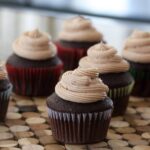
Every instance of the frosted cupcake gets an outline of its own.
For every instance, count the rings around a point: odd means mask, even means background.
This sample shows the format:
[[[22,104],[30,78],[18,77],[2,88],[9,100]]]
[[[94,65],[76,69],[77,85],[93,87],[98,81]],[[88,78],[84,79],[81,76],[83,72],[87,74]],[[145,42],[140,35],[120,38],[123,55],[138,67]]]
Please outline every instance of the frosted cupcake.
[[[129,96],[131,92],[133,85],[133,79],[128,71],[129,69],[129,64],[123,59],[118,55],[117,56],[117,51],[112,47],[103,43],[99,43],[89,48],[87,52],[87,56],[82,58],[79,63],[79,66],[82,68],[97,68],[98,72],[99,72],[99,76],[106,85],[108,85],[110,90],[109,91],[108,96],[112,99],[114,104],[114,108],[113,115],[122,115],[124,114],[128,104]]]
[[[85,18],[81,16],[77,16],[77,17],[72,18],[65,21],[63,27],[62,31],[60,33],[58,38],[59,40],[60,41],[56,42],[56,45],[58,49],[58,54],[64,63],[64,68],[65,70],[69,70],[77,68],[78,66],[79,59],[87,54],[87,49],[91,46],[103,40],[103,35],[94,28],[90,20]]]
[[[39,31],[38,29],[31,31],[23,33],[18,39],[14,41],[13,46],[13,52],[14,52],[7,60],[7,61],[6,65],[9,77],[10,80],[13,85],[13,91],[18,94],[26,96],[46,96],[52,93],[54,90],[55,85],[59,79],[59,77],[62,71],[62,63],[57,56],[57,50],[55,46],[51,41],[50,37],[45,33]]]
[[[137,30],[133,32],[130,37],[126,40],[125,45],[123,52],[123,56],[130,64],[130,71],[133,77],[134,77],[135,83],[132,93],[133,96],[144,97],[150,97],[150,32],[138,31]]]
[[[1,62],[0,63],[0,121],[4,121],[5,120],[8,107],[10,97],[12,89],[12,86],[8,79],[6,70],[5,69]]]
[[[79,144],[92,143],[100,141],[105,139],[109,125],[113,108],[113,104],[110,98],[107,97],[108,87],[99,79],[98,75],[97,70],[93,69],[84,69],[78,68],[73,71],[69,71],[64,73],[61,79],[57,84],[55,88],[55,93],[48,98],[47,103],[50,122],[51,128],[55,139],[62,143]]]

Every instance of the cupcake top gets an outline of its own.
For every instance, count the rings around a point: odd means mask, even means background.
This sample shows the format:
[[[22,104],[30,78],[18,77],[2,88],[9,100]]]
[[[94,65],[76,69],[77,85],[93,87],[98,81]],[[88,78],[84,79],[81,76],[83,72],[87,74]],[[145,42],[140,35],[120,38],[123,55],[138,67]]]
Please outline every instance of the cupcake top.
[[[0,80],[7,80],[8,78],[6,70],[2,62],[0,62]]]
[[[79,66],[83,68],[97,68],[98,72],[101,74],[108,73],[112,73],[125,72],[129,70],[129,65],[121,56],[117,55],[117,51],[112,47],[108,45],[101,42],[89,48],[87,52],[87,56],[80,59]]]
[[[125,46],[123,52],[123,57],[127,59],[128,60],[135,62],[142,63],[150,63],[150,32],[147,32],[135,30],[127,40],[126,39]]]
[[[79,103],[90,103],[105,99],[107,95],[106,93],[108,92],[108,88],[98,77],[98,73],[96,69],[86,69],[78,68],[73,71],[71,71],[65,72],[62,76],[61,80],[57,84],[55,88],[55,91],[57,95],[65,100],[74,102]]]
[[[34,29],[36,30],[26,32],[21,35],[13,44],[13,49],[15,54],[21,57],[32,60],[44,60],[52,57],[55,56],[57,51],[55,46],[51,41],[51,40],[47,33],[41,32],[37,29]]]
[[[6,90],[10,87],[10,83],[8,79],[7,73],[4,65],[1,61],[0,63],[0,91],[2,91]]]
[[[85,18],[81,16],[77,16],[77,17],[72,18],[65,21],[63,26],[63,30],[60,32],[59,37],[60,40],[70,41],[81,42],[94,42],[101,41],[103,37],[103,35],[96,30],[94,26],[93,28],[91,21],[89,19],[85,19]]]

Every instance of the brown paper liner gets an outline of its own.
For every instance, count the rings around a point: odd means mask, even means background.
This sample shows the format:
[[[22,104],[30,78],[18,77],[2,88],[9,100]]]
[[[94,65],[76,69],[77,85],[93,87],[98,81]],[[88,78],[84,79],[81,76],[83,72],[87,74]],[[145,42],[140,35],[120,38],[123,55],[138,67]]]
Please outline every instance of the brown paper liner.
[[[4,91],[0,91],[0,121],[5,121],[7,111],[10,97],[12,89],[12,85],[10,84],[8,89]]]
[[[53,133],[53,137],[54,135],[55,139],[62,143],[73,144],[80,144],[93,143],[101,141],[104,139],[105,139],[109,125],[111,117],[112,111],[112,109],[109,109],[102,112],[84,113],[68,113],[58,112],[50,108],[48,109],[49,115],[50,123]]]

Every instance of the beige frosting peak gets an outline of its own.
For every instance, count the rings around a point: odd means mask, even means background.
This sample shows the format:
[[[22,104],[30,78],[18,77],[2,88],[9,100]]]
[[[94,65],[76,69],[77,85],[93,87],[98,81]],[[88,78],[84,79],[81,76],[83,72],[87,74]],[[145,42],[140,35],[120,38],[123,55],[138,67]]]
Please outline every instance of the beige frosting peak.
[[[4,80],[8,78],[6,70],[3,63],[1,61],[0,64],[0,80]]]
[[[52,57],[55,56],[57,51],[55,46],[51,41],[47,33],[41,32],[37,29],[34,29],[36,30],[26,32],[21,35],[13,44],[13,49],[15,54],[19,56],[27,59],[36,60],[44,60]]]
[[[146,37],[144,38],[149,37],[150,37],[150,33],[148,32],[146,32],[138,30],[134,30],[132,34],[131,35],[132,38],[138,38],[136,37],[141,38]]]
[[[105,99],[106,95],[107,97],[108,87],[98,78],[98,74],[97,69],[89,69],[77,68],[76,70],[72,71],[65,72],[62,76],[61,80],[57,84],[55,88],[55,90],[56,94],[65,100],[74,102],[79,103],[90,103]]]
[[[24,33],[31,38],[39,38],[41,35],[40,31],[37,29],[34,30],[29,32]]]
[[[80,59],[79,66],[83,68],[97,68],[99,73],[112,73],[121,72],[125,72],[129,70],[129,65],[121,56],[117,55],[117,51],[112,47],[108,45],[101,42],[101,43],[95,45],[89,48],[87,52],[87,56]]]
[[[96,27],[93,27],[91,21],[89,19],[85,19],[85,18],[81,16],[77,16],[77,17],[72,18],[65,21],[63,26],[63,30],[60,32],[59,37],[60,40],[72,41],[81,42],[94,42],[101,41],[103,37],[103,35],[94,28]]]
[[[97,49],[97,50],[104,51],[109,48],[107,45],[103,44],[103,42],[100,42],[98,46],[99,46]]]
[[[123,57],[129,60],[134,62],[145,63],[150,63],[150,32],[147,32],[135,30],[127,40],[126,40],[123,52]]]

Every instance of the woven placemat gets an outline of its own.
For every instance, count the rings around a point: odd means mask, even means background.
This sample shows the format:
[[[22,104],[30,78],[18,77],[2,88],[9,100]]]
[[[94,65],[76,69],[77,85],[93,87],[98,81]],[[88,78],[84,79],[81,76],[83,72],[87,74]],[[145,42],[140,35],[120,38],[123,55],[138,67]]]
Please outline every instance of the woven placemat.
[[[26,150],[61,150],[132,150],[130,149],[139,150],[150,150],[150,100],[139,99],[131,97],[129,105],[126,113],[123,117],[121,116],[112,118],[106,141],[90,145],[61,145],[53,138],[49,123],[48,122],[48,116],[46,104],[46,98],[32,98],[24,97],[13,94],[10,101],[7,116],[6,122],[0,125],[0,150],[21,150],[19,149]]]

